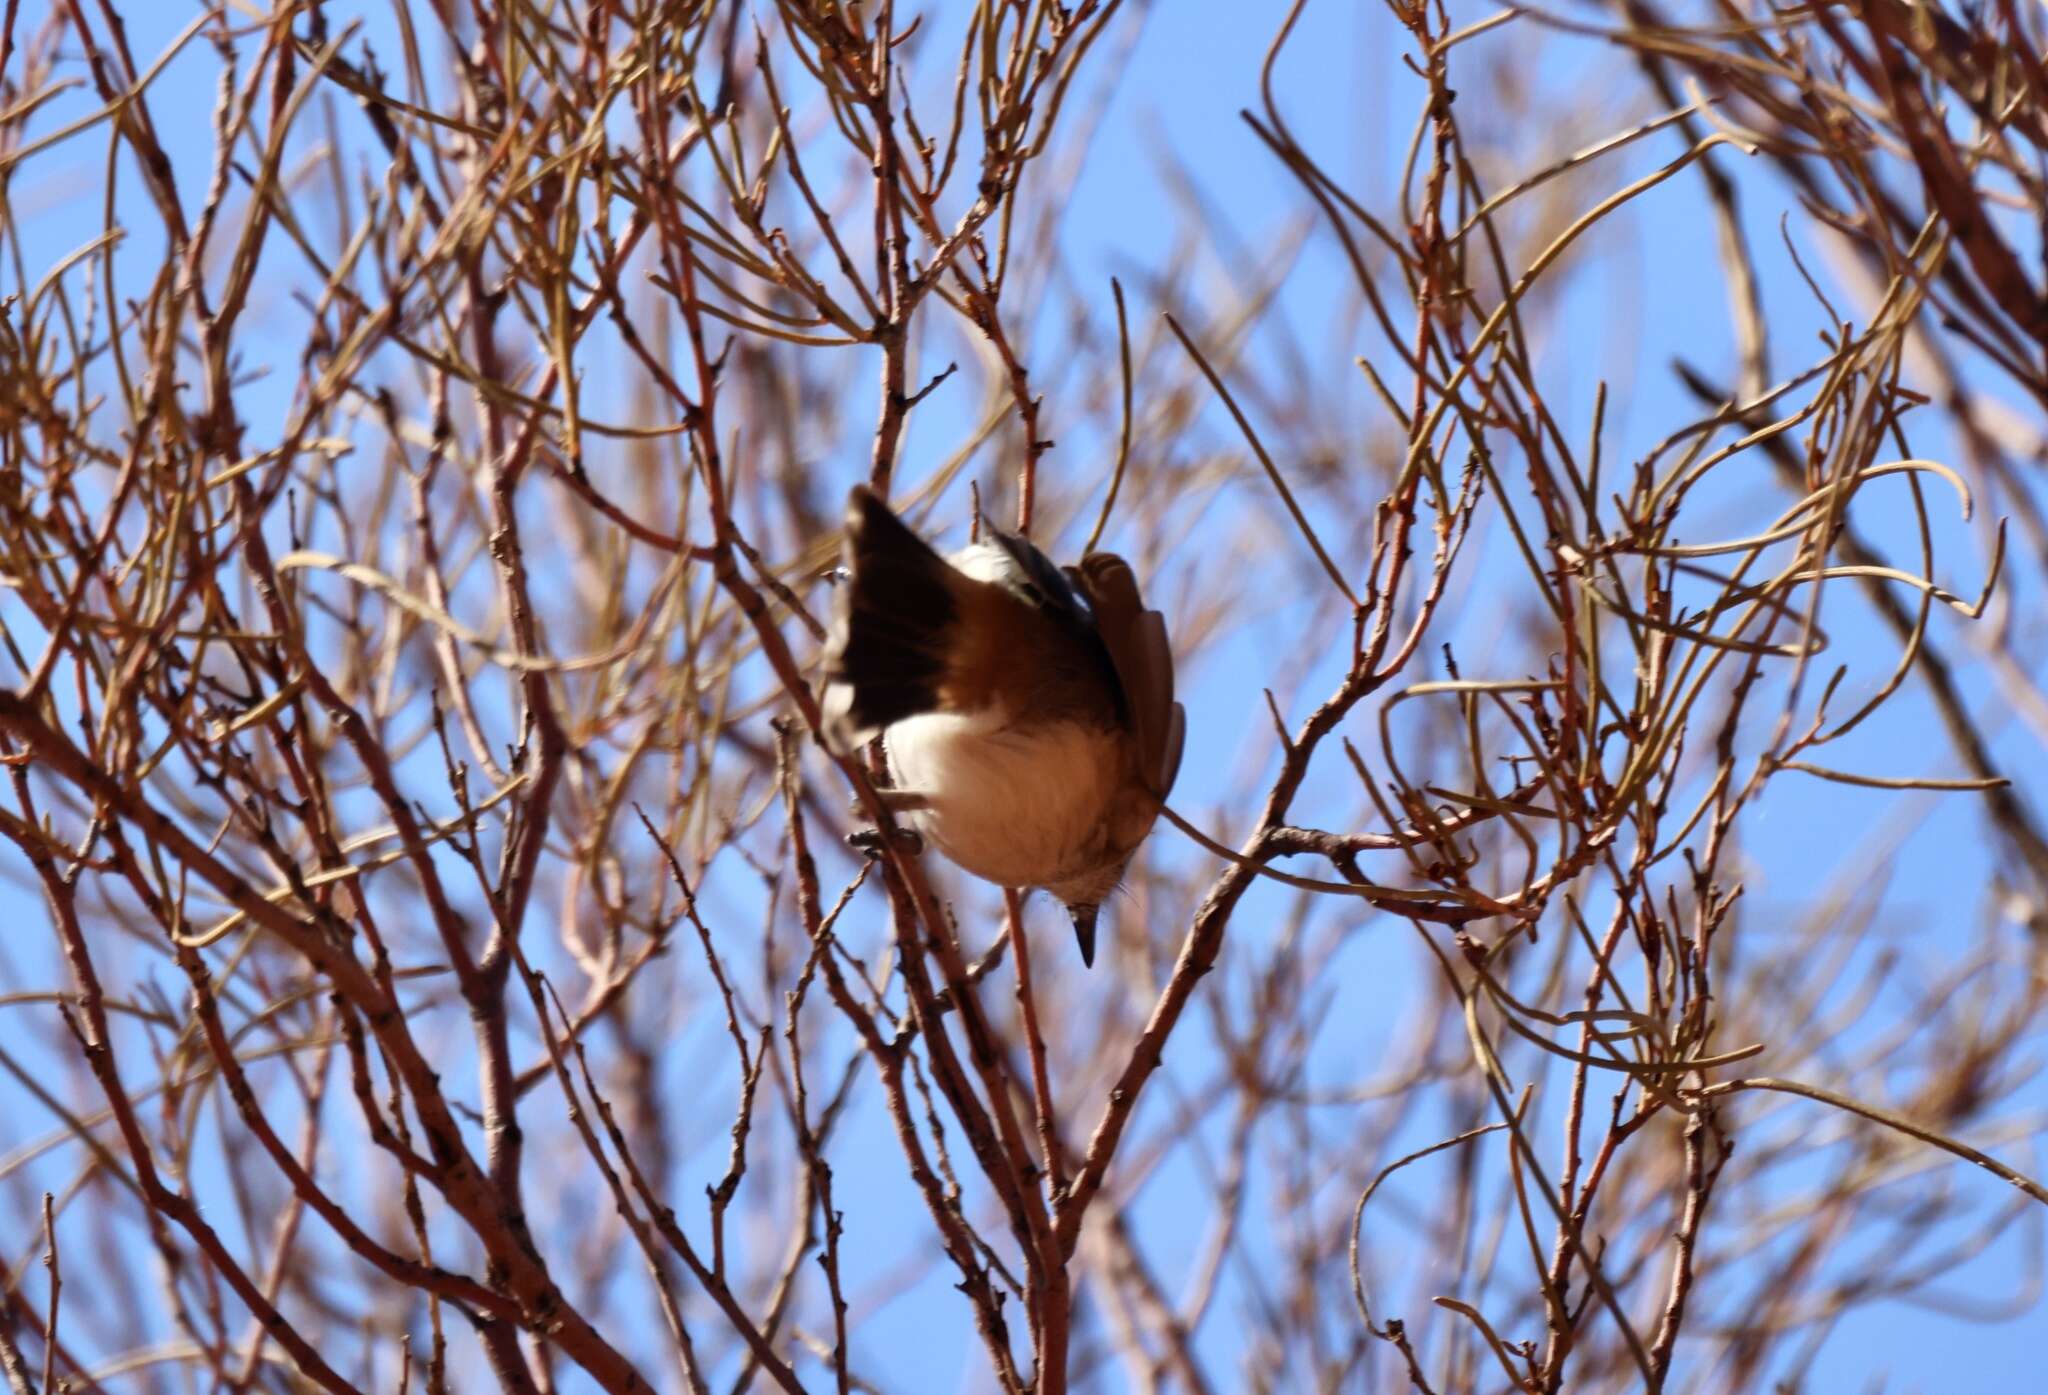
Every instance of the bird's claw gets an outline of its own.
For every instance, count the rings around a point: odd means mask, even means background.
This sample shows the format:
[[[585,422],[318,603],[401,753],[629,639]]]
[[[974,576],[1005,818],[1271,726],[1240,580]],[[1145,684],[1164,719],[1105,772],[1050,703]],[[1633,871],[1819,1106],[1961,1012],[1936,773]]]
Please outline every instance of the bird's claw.
[[[861,828],[846,836],[847,844],[870,860],[878,860],[883,856],[888,835],[880,828]],[[908,856],[917,856],[924,851],[924,839],[915,829],[899,828],[893,831],[893,839],[898,850]]]

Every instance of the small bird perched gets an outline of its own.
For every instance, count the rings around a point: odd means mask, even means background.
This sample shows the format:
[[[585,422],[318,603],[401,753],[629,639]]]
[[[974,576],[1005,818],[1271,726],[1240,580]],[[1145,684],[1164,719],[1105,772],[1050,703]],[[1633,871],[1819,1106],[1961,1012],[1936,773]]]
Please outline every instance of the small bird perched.
[[[1067,905],[1085,963],[1092,965],[1097,913],[1153,825],[1176,776],[1184,739],[1184,709],[1175,701],[1171,654],[1161,613],[1144,608],[1130,565],[1111,553],[1090,552],[1077,567],[1061,569],[1023,537],[983,526],[983,540],[943,559],[866,487],[855,487],[849,498],[844,547],[845,572],[824,657],[824,737],[841,754],[881,733],[895,780],[881,796],[911,830],[974,875],[1006,887],[1043,887]]]

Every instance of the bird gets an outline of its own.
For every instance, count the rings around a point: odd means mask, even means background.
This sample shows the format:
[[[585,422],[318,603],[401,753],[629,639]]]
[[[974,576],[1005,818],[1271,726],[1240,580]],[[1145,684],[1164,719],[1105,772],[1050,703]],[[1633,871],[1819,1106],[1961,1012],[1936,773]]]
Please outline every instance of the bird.
[[[1024,537],[983,524],[979,541],[943,558],[869,488],[857,485],[847,499],[840,584],[822,657],[821,736],[828,749],[847,756],[880,735],[893,779],[880,793],[913,850],[930,844],[965,871],[1003,887],[1044,889],[1066,906],[1085,965],[1093,965],[1099,911],[1155,822],[1179,772],[1186,712],[1174,696],[1173,662],[1164,617],[1143,604],[1133,570],[1121,556],[1096,550],[1064,569]],[[868,829],[849,840],[871,855],[880,855],[880,834]]]

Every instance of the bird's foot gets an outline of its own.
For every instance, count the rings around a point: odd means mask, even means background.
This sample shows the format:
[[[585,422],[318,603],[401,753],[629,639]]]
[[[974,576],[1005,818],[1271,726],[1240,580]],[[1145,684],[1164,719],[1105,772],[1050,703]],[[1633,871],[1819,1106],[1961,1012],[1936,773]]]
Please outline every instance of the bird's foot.
[[[887,836],[881,828],[861,828],[846,836],[847,844],[870,860],[878,860],[884,855]],[[925,839],[913,829],[899,828],[893,831],[893,840],[898,851],[908,856],[918,856],[924,851]]]

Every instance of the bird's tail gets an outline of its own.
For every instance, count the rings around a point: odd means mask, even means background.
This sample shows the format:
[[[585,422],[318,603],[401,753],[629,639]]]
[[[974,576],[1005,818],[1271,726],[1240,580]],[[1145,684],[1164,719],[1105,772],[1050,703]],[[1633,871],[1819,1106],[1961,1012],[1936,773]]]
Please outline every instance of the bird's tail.
[[[824,657],[823,732],[829,745],[842,752],[851,750],[892,723],[939,708],[952,633],[960,618],[955,589],[963,577],[903,523],[873,491],[858,485],[848,497],[844,552],[848,578],[840,588]]]

